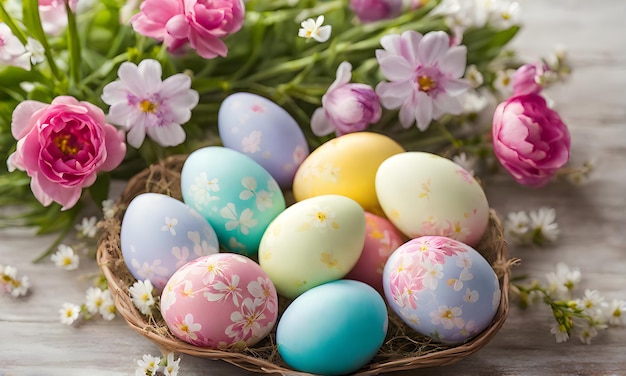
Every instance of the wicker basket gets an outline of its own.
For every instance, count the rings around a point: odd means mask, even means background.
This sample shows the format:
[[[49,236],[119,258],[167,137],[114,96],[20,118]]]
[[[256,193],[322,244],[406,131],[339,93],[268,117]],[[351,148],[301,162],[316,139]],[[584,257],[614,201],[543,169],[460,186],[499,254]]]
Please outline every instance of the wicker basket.
[[[120,247],[120,228],[125,209],[134,197],[145,192],[162,193],[180,199],[180,172],[186,156],[173,156],[140,172],[131,179],[116,204],[116,213],[114,217],[101,223],[102,234],[99,241],[97,259],[107,280],[118,311],[132,328],[152,341],[163,351],[188,354],[193,356],[224,360],[243,369],[260,373],[274,373],[294,375],[301,374],[290,369],[279,356],[275,343],[275,328],[269,336],[253,347],[224,351],[197,347],[182,341],[172,335],[160,315],[148,316],[142,315],[132,303],[128,289],[135,281],[125,265]],[[382,347],[370,363],[358,371],[355,375],[374,375],[396,371],[452,364],[480,350],[492,339],[505,322],[509,308],[508,288],[509,284],[509,267],[511,262],[508,258],[501,224],[495,212],[491,210],[488,230],[476,248],[490,263],[500,278],[502,292],[500,304],[493,321],[487,329],[463,345],[449,346],[438,344],[419,334],[406,325],[390,310],[388,334]],[[279,312],[283,312],[288,303],[281,299]]]

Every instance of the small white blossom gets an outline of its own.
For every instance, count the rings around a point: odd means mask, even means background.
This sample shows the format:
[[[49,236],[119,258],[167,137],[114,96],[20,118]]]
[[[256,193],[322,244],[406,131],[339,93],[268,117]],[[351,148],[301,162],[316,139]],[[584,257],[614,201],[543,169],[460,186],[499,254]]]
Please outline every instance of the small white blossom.
[[[166,360],[166,364],[165,364],[163,372],[165,376],[177,376],[180,368],[179,364],[180,362],[180,358],[179,358],[175,360],[174,357],[174,353],[168,353]]]
[[[94,238],[97,232],[97,217],[93,216],[89,218],[85,217],[82,219],[81,223],[76,225],[75,228],[78,232],[79,236],[83,236],[89,238]]]
[[[25,47],[27,52],[30,56],[31,64],[35,65],[45,60],[45,50],[42,44],[37,40],[29,36],[27,40],[27,44]]]
[[[114,201],[110,199],[109,199],[102,201],[102,208],[104,219],[112,219],[115,214],[116,210]]]
[[[322,43],[327,41],[330,37],[332,29],[331,25],[323,25],[324,21],[324,15],[319,15],[316,20],[312,18],[307,19],[302,22],[299,31],[298,36],[304,38],[308,40],[312,38],[318,42]]]
[[[26,296],[31,285],[29,281],[27,276],[23,276],[20,278],[18,278],[17,273],[18,273],[16,268],[11,266],[6,266],[0,265],[0,293],[10,293],[14,297]]]
[[[496,76],[494,80],[493,85],[496,90],[502,98],[507,98],[511,96],[513,92],[512,83],[512,75],[517,71],[513,69],[508,69],[506,70],[500,70],[496,72]]]
[[[575,300],[577,307],[587,314],[591,316],[598,315],[602,307],[602,303],[604,302],[604,298],[600,295],[599,291],[595,290],[586,289],[583,298]]]
[[[525,211],[519,211],[517,212],[511,212],[508,214],[504,224],[505,232],[507,234],[518,240],[529,232],[530,228],[530,219]]]
[[[604,315],[608,324],[612,326],[626,326],[626,301],[622,300],[614,299],[609,303],[604,305]]]
[[[554,323],[550,331],[555,337],[557,343],[561,343],[565,342],[569,339],[569,335],[567,332],[566,328],[558,323]]]
[[[591,344],[591,340],[597,336],[598,332],[597,327],[588,322],[587,321],[583,326],[583,327],[578,329],[579,333],[579,335],[578,336],[581,342],[588,345]]]
[[[473,88],[477,88],[483,84],[484,80],[482,73],[477,69],[476,65],[472,64],[472,65],[467,66],[465,74],[464,78],[465,77],[471,83]]]
[[[530,224],[531,230],[536,232],[535,236],[539,235],[541,239],[544,239],[552,242],[556,241],[560,232],[558,225],[556,222],[556,213],[554,208],[541,207],[538,211],[530,211],[529,215],[530,217]]]
[[[136,281],[129,289],[133,303],[139,309],[142,314],[147,315],[151,314],[151,310],[155,303],[153,295],[153,286],[150,280]]]
[[[59,309],[60,322],[68,326],[73,324],[78,318],[80,313],[81,307],[77,305],[70,303],[64,303],[61,309]]]
[[[67,270],[73,270],[79,267],[79,257],[74,252],[73,248],[64,244],[60,244],[56,253],[51,256],[51,260],[54,262],[57,267]]]
[[[159,368],[159,364],[161,360],[160,357],[155,357],[146,353],[141,360],[137,360],[137,367],[135,371],[135,376],[157,375],[156,374]]]
[[[112,298],[110,290],[104,290],[102,293],[102,297],[103,301],[100,307],[99,312],[104,319],[108,321],[113,320],[116,316],[116,307]]]
[[[582,277],[579,268],[571,268],[562,262],[557,264],[556,272],[551,272],[546,275],[548,282],[548,291],[556,297],[568,296],[580,281]]]
[[[86,290],[86,300],[85,305],[89,313],[93,314],[98,313],[104,302],[103,292],[100,288],[96,287],[92,287]]]

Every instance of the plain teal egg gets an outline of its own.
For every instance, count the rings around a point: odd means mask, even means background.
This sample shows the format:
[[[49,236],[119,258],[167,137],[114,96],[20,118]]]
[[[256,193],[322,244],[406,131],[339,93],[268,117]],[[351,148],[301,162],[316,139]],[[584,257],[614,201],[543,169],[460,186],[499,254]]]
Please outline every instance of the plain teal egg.
[[[237,151],[219,146],[211,146],[198,149],[191,153],[184,162],[181,174],[181,189],[184,202],[202,215],[214,229],[220,244],[227,251],[250,256],[256,255],[262,236],[270,222],[286,208],[283,194],[276,180],[260,165],[249,157]]]
[[[299,371],[325,375],[343,375],[351,373],[363,367],[372,359],[383,343],[388,329],[388,318],[386,305],[380,294],[373,288],[362,282],[350,280],[338,280],[312,288],[298,297],[287,307],[277,326],[277,347],[281,356],[289,366]]]

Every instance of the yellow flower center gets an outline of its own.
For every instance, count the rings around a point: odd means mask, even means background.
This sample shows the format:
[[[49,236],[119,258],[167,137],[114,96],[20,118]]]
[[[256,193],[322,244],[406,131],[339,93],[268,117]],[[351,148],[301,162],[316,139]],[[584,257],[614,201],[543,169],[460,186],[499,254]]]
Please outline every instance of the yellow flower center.
[[[142,111],[146,113],[155,113],[158,107],[158,104],[155,103],[148,100],[144,100],[140,102],[139,106]]]
[[[78,147],[73,143],[71,139],[71,135],[67,134],[59,135],[54,138],[54,143],[58,148],[64,155],[68,155],[75,156],[78,152]]]
[[[433,80],[430,76],[424,75],[417,77],[417,83],[418,85],[420,90],[427,93],[437,87],[437,82]]]
[[[443,313],[442,317],[449,319],[453,318],[454,316],[451,310],[447,310]]]

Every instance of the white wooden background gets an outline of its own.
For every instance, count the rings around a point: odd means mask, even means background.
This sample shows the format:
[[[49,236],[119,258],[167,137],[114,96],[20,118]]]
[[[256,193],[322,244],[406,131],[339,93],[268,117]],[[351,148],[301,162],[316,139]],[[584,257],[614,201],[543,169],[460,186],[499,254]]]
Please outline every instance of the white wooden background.
[[[598,290],[608,298],[626,299],[626,101],[626,41],[625,36],[626,2],[621,0],[590,1],[586,0],[522,0],[525,27],[514,43],[524,57],[535,59],[546,55],[559,43],[567,47],[575,72],[569,82],[549,92],[572,133],[573,162],[579,164],[588,159],[596,160],[597,169],[588,185],[574,188],[566,183],[558,183],[539,190],[521,187],[504,175],[487,180],[487,192],[491,205],[502,215],[514,210],[527,210],[547,206],[555,207],[562,232],[558,245],[543,249],[510,248],[510,256],[521,257],[524,263],[513,272],[541,279],[561,261],[580,268],[583,274],[582,286]],[[85,276],[97,272],[96,262],[83,257],[80,270],[63,273],[48,261],[33,265],[30,261],[51,243],[52,237],[34,237],[28,232],[14,230],[0,232],[0,264],[14,265],[33,282],[32,294],[23,300],[0,296],[0,376],[17,375],[134,375],[135,361],[145,353],[158,354],[156,346],[128,328],[121,318],[109,322],[99,319],[90,321],[79,327],[67,327],[59,323],[58,310],[63,302],[81,303],[89,283]],[[589,347],[576,339],[558,345],[549,331],[551,320],[547,307],[541,305],[525,310],[513,306],[506,324],[489,345],[474,355],[448,367],[403,372],[397,375],[435,375],[440,374],[479,375],[609,375],[626,374],[626,328],[612,329],[601,333]],[[245,375],[249,374],[222,362],[183,356],[181,375]]]

